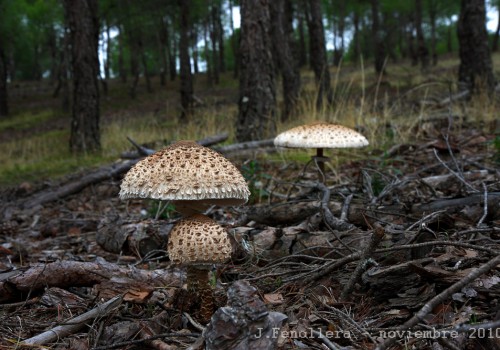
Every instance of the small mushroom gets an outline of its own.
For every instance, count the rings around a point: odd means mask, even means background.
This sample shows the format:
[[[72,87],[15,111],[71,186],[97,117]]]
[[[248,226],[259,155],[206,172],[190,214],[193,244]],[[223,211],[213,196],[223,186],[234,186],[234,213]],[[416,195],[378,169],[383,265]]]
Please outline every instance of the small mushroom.
[[[283,132],[276,136],[274,140],[274,146],[293,148],[316,148],[317,152],[315,157],[311,158],[317,162],[322,181],[325,182],[324,167],[324,163],[328,158],[323,156],[323,148],[354,148],[368,146],[368,141],[364,136],[352,129],[341,125],[322,122],[315,123],[298,126]]]
[[[180,141],[143,159],[127,172],[121,185],[120,194],[120,199],[139,198],[148,198],[172,201],[180,212],[187,215],[203,211],[211,205],[227,206],[242,205],[247,201],[250,194],[247,183],[237,168],[227,159],[217,152],[202,146],[193,141]]]
[[[194,296],[200,307],[199,313],[200,319],[207,323],[215,310],[214,293],[209,280],[208,269],[215,264],[221,264],[225,262],[230,258],[232,251],[232,246],[227,233],[224,228],[208,217],[200,214],[195,215],[182,219],[174,226],[169,235],[168,244],[168,251],[171,261],[176,264],[180,264],[186,266],[187,270],[187,283],[188,293]]]

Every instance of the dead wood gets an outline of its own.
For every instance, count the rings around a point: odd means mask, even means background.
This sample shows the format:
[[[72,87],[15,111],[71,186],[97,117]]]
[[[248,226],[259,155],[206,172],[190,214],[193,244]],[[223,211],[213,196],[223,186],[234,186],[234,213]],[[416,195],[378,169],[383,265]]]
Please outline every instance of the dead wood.
[[[355,284],[360,279],[366,264],[367,259],[372,258],[373,251],[375,250],[382,240],[385,234],[383,227],[381,225],[377,224],[374,231],[371,235],[371,237],[368,243],[364,248],[362,252],[361,258],[355,270],[351,275],[348,283],[344,287],[341,293],[340,298],[342,300],[346,300],[351,293],[354,288]]]
[[[150,219],[139,222],[129,222],[125,221],[118,215],[110,215],[102,219],[97,228],[96,242],[106,251],[118,254],[135,255],[133,256],[143,257],[155,251],[165,250],[166,246],[167,236],[174,224],[170,223],[165,224],[163,221],[154,220]]]
[[[466,197],[450,199],[440,199],[428,203],[416,204],[411,207],[411,213],[428,213],[441,210],[448,210],[448,211],[468,206],[482,206],[484,203],[484,194],[480,193],[475,193]],[[492,192],[487,195],[488,206],[492,208],[490,215],[494,218],[500,218],[500,192]]]
[[[451,95],[439,101],[437,104],[438,107],[443,107],[447,106],[453,102],[469,98],[470,96],[470,90],[463,90],[453,95]],[[500,85],[498,85],[494,88],[494,92],[500,92]]]
[[[274,147],[274,139],[267,139],[265,140],[251,141],[240,143],[214,148],[217,151],[223,154],[227,154],[260,148]]]
[[[107,180],[111,180],[119,176],[127,171],[138,162],[138,159],[124,162],[121,162],[101,167],[92,172],[55,189],[53,187],[35,194],[18,204],[23,209],[29,209],[53,201],[62,199],[68,196],[79,192],[88,186]]]
[[[39,291],[46,287],[58,287],[62,288],[76,286],[92,286],[119,276],[129,278],[151,286],[168,285],[180,285],[182,277],[180,271],[176,269],[156,270],[151,271],[138,269],[131,267],[126,267],[111,263],[101,259],[97,262],[60,261],[51,263],[35,265],[23,271],[17,271],[15,275],[10,274],[4,279],[0,274],[0,302],[4,302],[17,298],[26,296],[27,294]]]
[[[275,225],[292,224],[304,220],[315,213],[319,212],[320,201],[314,200],[305,200],[301,201],[295,200],[269,205],[259,205],[249,206],[243,209],[249,219],[262,224],[271,225]],[[335,205],[336,203],[329,202]]]
[[[98,317],[102,317],[120,304],[122,300],[122,296],[117,296],[91,310],[83,314],[66,321],[64,325],[57,326],[43,333],[23,341],[18,345],[42,345],[53,342],[76,332],[83,327],[90,321]]]

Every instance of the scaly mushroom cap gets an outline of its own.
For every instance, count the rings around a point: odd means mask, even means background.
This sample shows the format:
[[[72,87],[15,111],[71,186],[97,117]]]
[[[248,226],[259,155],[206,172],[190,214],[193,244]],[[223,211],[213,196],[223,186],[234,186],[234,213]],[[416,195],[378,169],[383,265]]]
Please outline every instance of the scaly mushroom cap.
[[[368,140],[362,135],[354,130],[341,125],[327,123],[325,122],[318,122],[316,123],[298,126],[283,132],[276,136],[274,140],[274,145],[278,146],[296,148],[339,148],[362,147],[368,145]]]
[[[232,251],[232,247],[227,233],[224,228],[208,217],[200,214],[194,215],[180,220],[173,228],[169,234],[168,243],[168,251],[170,260],[177,264],[206,264],[223,263],[230,258]]]
[[[247,201],[250,193],[246,181],[236,167],[228,160],[218,153],[208,148],[202,146],[192,141],[180,141],[143,159],[128,171],[121,184],[120,199],[137,198],[146,198],[179,201],[189,208],[191,201],[193,208],[204,208],[207,204],[228,205],[241,205]]]

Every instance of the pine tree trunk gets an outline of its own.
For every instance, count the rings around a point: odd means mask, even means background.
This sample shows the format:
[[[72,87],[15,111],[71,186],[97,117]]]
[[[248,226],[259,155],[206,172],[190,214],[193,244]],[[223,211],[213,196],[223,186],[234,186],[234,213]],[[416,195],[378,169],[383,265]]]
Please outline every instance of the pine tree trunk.
[[[1,41],[0,44],[0,118],[8,115],[8,98],[7,71],[7,59]]]
[[[162,16],[159,20],[158,44],[159,48],[161,69],[160,74],[160,85],[165,87],[166,83],[166,76],[168,68],[167,51],[168,47],[168,43],[166,33],[166,26]]]
[[[425,43],[425,40],[422,28],[422,0],[415,0],[415,21],[417,36],[417,51],[422,70],[426,70],[429,65],[429,52]]]
[[[460,58],[459,75],[459,82],[464,83],[469,90],[473,93],[478,93],[485,90],[489,93],[492,94],[495,86],[495,79],[493,73],[492,62],[490,50],[488,43],[488,36],[486,28],[486,21],[485,0],[461,0],[461,9],[457,28],[457,32],[459,41],[459,54]]]
[[[293,116],[299,96],[301,83],[300,82],[300,73],[297,60],[294,54],[293,48],[294,42],[293,43],[292,5],[290,0],[274,0],[270,2],[270,14],[272,19],[271,24],[271,30],[274,47],[274,56],[277,67],[281,73],[282,78],[284,101],[284,106],[282,116],[282,120],[286,120]]]
[[[64,4],[70,30],[72,61],[73,93],[73,101],[70,143],[70,150],[75,153],[84,153],[98,151],[101,147],[100,140],[99,119],[100,115],[99,106],[99,96],[98,79],[99,73],[98,50],[99,23],[98,16],[98,0],[65,0]]]
[[[238,48],[238,41],[237,34],[234,29],[233,12],[232,14],[233,8],[233,2],[234,1],[230,0],[228,1],[229,5],[230,19],[231,41],[231,45],[233,53],[234,60],[233,77],[237,78],[239,74],[239,66],[238,61],[239,57]]]
[[[210,24],[208,19],[207,18],[204,22],[204,52],[206,59],[206,81],[208,86],[213,86],[214,84],[212,62],[211,57],[209,51],[210,44],[209,35],[210,27],[209,29]]]
[[[325,39],[324,32],[323,19],[320,0],[309,0],[310,19],[308,21],[310,48],[310,57],[311,65],[313,69],[318,90],[316,105],[319,110],[322,107],[325,97],[329,103],[331,103],[333,98],[332,94],[329,69],[327,60]]]
[[[358,11],[355,10],[353,14],[353,25],[354,29],[353,38],[353,58],[354,62],[358,62],[360,58],[361,49],[360,44],[360,40],[359,35],[360,37],[359,24],[359,15]]]
[[[429,6],[429,14],[431,29],[431,45],[430,43],[431,51],[432,66],[436,66],[438,62],[437,50],[436,45],[437,41],[436,34],[436,20],[437,14],[436,3],[433,1],[431,1],[428,6]]]
[[[213,79],[214,83],[217,84],[219,83],[219,76],[220,70],[219,64],[218,49],[217,45],[218,41],[218,27],[216,23],[217,11],[215,6],[212,6],[210,20],[210,29],[211,27],[210,34],[211,45],[212,47],[211,56]]]
[[[236,126],[236,138],[240,142],[263,139],[275,134],[274,122],[276,103],[275,81],[272,54],[272,47],[270,35],[270,27],[269,0],[242,0],[240,4],[241,8],[241,29],[240,54],[240,86],[239,109]]]
[[[170,30],[169,23],[167,22],[165,27],[165,31],[167,46],[167,54],[169,66],[169,76],[171,81],[175,80],[177,75],[176,64],[176,43],[175,36],[170,35]]]
[[[181,120],[186,121],[192,112],[193,104],[193,85],[190,60],[189,51],[189,32],[190,0],[179,0],[180,12],[181,19],[180,20],[180,37],[179,44],[180,66],[180,77],[181,83],[180,90],[182,111],[180,117]]]
[[[374,56],[374,60],[375,70],[377,74],[383,74],[385,70],[384,66],[385,64],[385,48],[380,28],[379,11],[379,0],[371,0],[372,24],[372,39]]]
[[[220,72],[223,73],[226,71],[225,57],[224,42],[224,30],[222,22],[221,5],[219,0],[216,5],[217,7],[217,15],[215,19],[215,24],[217,28],[217,35],[219,59],[219,64]]]
[[[299,55],[298,57],[299,61],[299,67],[303,67],[307,65],[308,64],[308,60],[307,53],[308,52],[306,43],[304,26],[304,14],[300,13],[298,17],[299,17],[298,23],[299,41],[298,46],[299,44],[299,51],[298,49]]]
[[[119,40],[118,47],[118,71],[121,82],[125,84],[127,80],[127,73],[125,68],[124,59],[124,54],[123,49],[125,45],[124,32],[124,31],[121,25],[118,25],[118,29],[119,33],[118,36]]]
[[[498,45],[500,34],[500,6],[498,6],[497,11],[497,21],[498,21],[494,36],[492,46],[492,51],[495,52],[498,50]]]

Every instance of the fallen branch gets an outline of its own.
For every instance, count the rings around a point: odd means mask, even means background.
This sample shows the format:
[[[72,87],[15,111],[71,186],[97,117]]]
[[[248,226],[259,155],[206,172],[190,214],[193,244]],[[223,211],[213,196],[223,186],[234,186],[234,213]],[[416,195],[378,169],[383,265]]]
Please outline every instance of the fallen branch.
[[[270,147],[274,147],[274,142],[273,144],[274,139],[267,139],[265,140],[250,141],[248,142],[238,143],[220,147],[214,148],[217,152],[224,154],[240,151],[259,148]]]
[[[87,322],[96,318],[103,316],[119,305],[122,300],[122,296],[117,296],[100,305],[95,308],[81,315],[67,321],[65,324],[57,326],[49,330],[31,338],[22,341],[19,345],[42,345],[53,342],[74,333],[86,325]]]
[[[361,277],[364,269],[365,265],[367,259],[371,258],[374,251],[382,240],[385,234],[384,228],[378,224],[377,224],[373,233],[372,234],[370,239],[367,243],[366,247],[363,249],[361,258],[356,268],[352,274],[348,283],[344,287],[341,293],[340,298],[342,300],[347,300],[348,296],[352,293],[355,285]]]
[[[41,290],[47,287],[57,287],[92,286],[99,283],[108,281],[113,277],[127,277],[137,282],[141,281],[146,285],[180,285],[182,277],[180,271],[175,269],[161,270],[155,270],[151,271],[122,266],[102,260],[98,262],[60,261],[47,264],[35,265],[24,271],[19,271],[17,275],[11,275],[4,279],[0,278],[0,302],[4,302],[11,299],[18,298],[21,294]]]
[[[355,227],[353,225],[345,221],[336,218],[331,211],[328,205],[330,198],[330,189],[322,183],[317,183],[316,186],[322,193],[321,203],[320,206],[322,215],[324,219],[326,225],[330,227],[333,230],[346,231]]]

